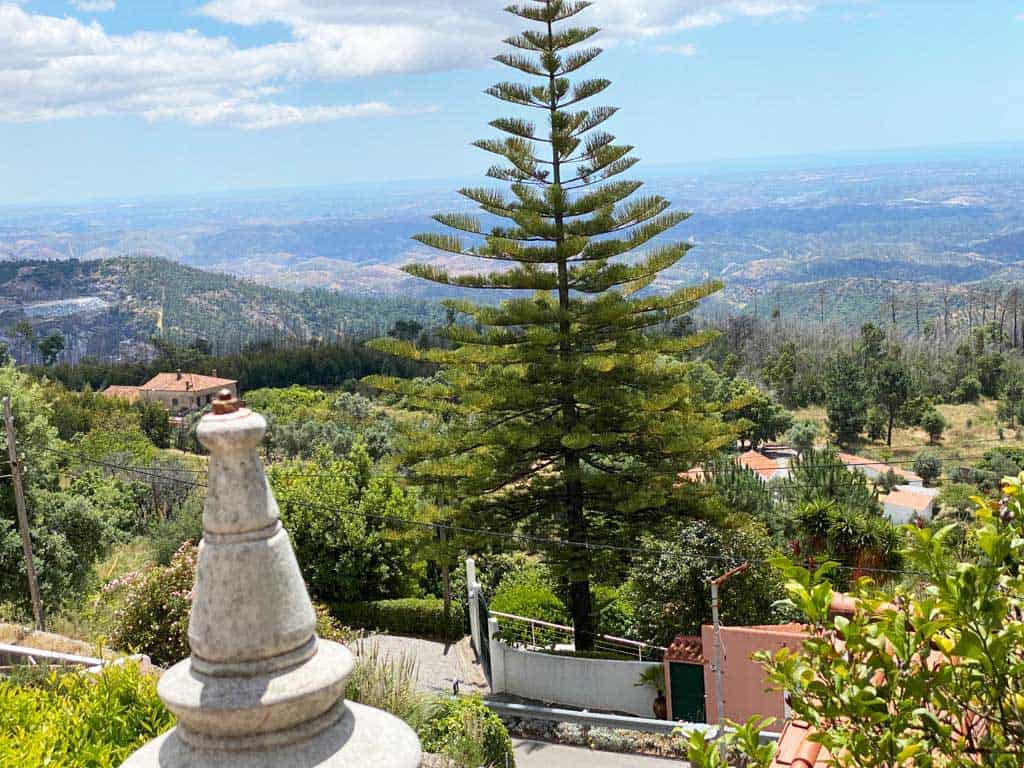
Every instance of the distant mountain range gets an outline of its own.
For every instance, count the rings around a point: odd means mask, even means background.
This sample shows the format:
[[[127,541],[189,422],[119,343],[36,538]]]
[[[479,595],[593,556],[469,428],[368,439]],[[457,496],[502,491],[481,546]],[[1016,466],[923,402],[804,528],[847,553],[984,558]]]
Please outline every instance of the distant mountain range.
[[[281,342],[362,338],[384,334],[399,319],[430,323],[441,317],[437,305],[413,299],[369,297],[315,289],[296,291],[267,286],[157,258],[117,258],[90,261],[74,260],[0,262],[0,335],[22,360],[31,357],[31,345],[20,328],[28,329],[37,338],[58,329],[67,338],[69,360],[91,355],[115,359],[136,359],[148,356],[154,337],[185,344],[203,340],[216,352],[233,352],[254,341],[272,340]]]
[[[690,239],[698,246],[659,282],[662,288],[714,277],[725,281],[727,290],[708,305],[707,312],[762,312],[770,304],[820,306],[822,292],[829,294],[825,318],[848,322],[889,312],[894,285],[905,301],[912,291],[934,295],[941,285],[960,286],[951,295],[969,306],[971,285],[980,291],[1024,279],[1024,153],[1018,149],[913,160],[814,167],[806,165],[737,171],[650,169],[648,186],[695,215],[671,233],[676,239]],[[339,312],[352,314],[354,296],[389,300],[369,312],[387,315],[413,298],[431,300],[447,294],[432,284],[409,278],[398,268],[412,259],[444,262],[456,271],[480,266],[425,250],[409,238],[415,233],[436,228],[430,217],[433,212],[470,209],[454,190],[477,179],[367,185],[71,206],[0,208],[0,261],[93,259],[154,256],[210,271],[230,274],[279,289],[325,289],[346,294]],[[301,332],[314,334],[331,323],[307,314],[267,311],[267,323],[282,329],[307,327]],[[56,288],[39,301],[90,296],[87,276],[64,295]],[[0,302],[26,301],[5,280],[0,286]],[[152,292],[137,313],[152,315]],[[175,307],[206,303],[184,298]],[[231,300],[214,308],[239,310]],[[103,275],[81,266],[82,275]],[[186,314],[179,321],[183,330],[190,322]]]

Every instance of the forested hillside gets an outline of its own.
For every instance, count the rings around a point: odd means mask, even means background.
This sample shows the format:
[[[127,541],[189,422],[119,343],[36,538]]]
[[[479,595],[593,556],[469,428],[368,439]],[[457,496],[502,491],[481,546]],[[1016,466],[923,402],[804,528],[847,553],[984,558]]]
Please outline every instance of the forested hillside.
[[[425,302],[352,296],[327,290],[291,291],[249,282],[228,275],[204,271],[157,258],[118,258],[93,261],[24,261],[0,263],[0,334],[21,362],[34,362],[38,356],[37,340],[57,330],[65,338],[64,360],[75,361],[87,355],[127,361],[152,356],[151,338],[174,342],[206,341],[213,352],[233,352],[252,342],[271,341],[278,344],[323,340],[362,338],[383,333],[399,319],[426,321],[439,313]]]

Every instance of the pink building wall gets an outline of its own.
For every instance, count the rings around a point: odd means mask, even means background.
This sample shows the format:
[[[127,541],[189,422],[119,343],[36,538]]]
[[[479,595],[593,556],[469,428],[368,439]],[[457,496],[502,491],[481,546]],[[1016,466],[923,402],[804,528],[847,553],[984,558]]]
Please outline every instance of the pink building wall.
[[[799,652],[805,636],[801,625],[791,625],[751,627],[721,627],[723,684],[726,718],[741,724],[754,715],[777,718],[777,722],[767,728],[781,728],[785,717],[785,706],[782,691],[768,690],[769,684],[762,666],[750,657],[758,651],[775,652],[784,648]],[[709,661],[704,666],[707,723],[717,724],[717,694],[712,666],[714,658],[713,626],[704,625],[701,632],[704,656]]]

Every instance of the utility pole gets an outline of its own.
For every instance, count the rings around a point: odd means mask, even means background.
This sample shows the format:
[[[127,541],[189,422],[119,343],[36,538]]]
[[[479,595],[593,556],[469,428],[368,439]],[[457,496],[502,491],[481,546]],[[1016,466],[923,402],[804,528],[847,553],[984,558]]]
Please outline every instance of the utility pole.
[[[714,664],[713,669],[715,676],[716,699],[718,723],[718,738],[719,749],[723,762],[726,758],[726,745],[724,741],[725,721],[725,706],[723,686],[722,655],[719,588],[725,581],[746,571],[749,567],[750,563],[743,563],[715,579],[710,580],[713,624]]]
[[[4,417],[11,475],[20,533],[22,541],[31,600],[36,626],[39,631],[45,631],[45,620],[39,590],[29,529],[20,462],[18,455],[11,402],[10,397],[4,397],[3,401]]]
[[[449,629],[451,625],[451,596],[450,571],[448,562],[447,539],[447,531],[446,527],[439,527],[439,534],[442,553],[441,576],[442,574],[445,626],[444,634],[446,643],[449,639]]]

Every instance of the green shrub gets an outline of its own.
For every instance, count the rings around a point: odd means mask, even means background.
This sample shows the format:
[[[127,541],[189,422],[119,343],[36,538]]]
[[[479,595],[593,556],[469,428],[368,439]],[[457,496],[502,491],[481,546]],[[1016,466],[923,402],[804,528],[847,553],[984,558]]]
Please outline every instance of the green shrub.
[[[667,647],[679,633],[696,634],[711,618],[709,579],[719,576],[734,563],[759,561],[746,572],[728,581],[722,589],[722,622],[737,625],[765,624],[777,618],[772,604],[783,595],[781,584],[773,569],[763,562],[775,554],[771,540],[763,529],[755,525],[734,529],[718,528],[703,520],[679,521],[661,535],[647,534],[640,541],[645,551],[634,559],[623,591],[635,610],[637,631],[632,637]]]
[[[887,422],[887,416],[881,408],[873,407],[867,411],[866,429],[869,438],[873,440],[881,440],[886,436]]]
[[[941,476],[943,467],[941,458],[934,450],[923,450],[916,455],[913,464],[913,470],[917,474],[928,484],[932,483]]]
[[[513,580],[507,577],[488,604],[492,610],[553,623],[566,624],[568,620],[568,613],[565,605],[546,582],[538,575],[523,574]]]
[[[280,508],[281,522],[289,534],[299,563],[313,597],[322,601],[351,602],[386,599],[416,594],[417,580],[410,543],[393,535],[383,520],[390,518],[409,520],[415,518],[416,498],[391,475],[377,473],[364,445],[358,444],[343,459],[321,450],[313,461],[286,461],[273,466],[268,475]]]
[[[435,598],[406,598],[400,599],[338,604],[331,605],[334,615],[345,624],[355,628],[443,639],[461,638],[465,631],[465,618],[457,603],[453,602],[450,623],[445,622],[443,599]]]
[[[960,382],[953,395],[956,400],[961,403],[975,403],[980,399],[982,391],[982,386],[980,381],[977,377],[971,376],[967,376]]]
[[[624,594],[616,588],[604,586],[597,586],[592,589],[593,603],[597,619],[598,633],[603,634],[628,638],[632,637],[636,628],[635,614],[632,606]]]
[[[0,679],[0,765],[22,768],[43,768],[49,766],[64,768],[105,768],[119,765],[136,749],[173,725],[174,719],[156,695],[156,677],[143,675],[136,664],[109,666],[99,675],[52,671],[26,685]]]
[[[448,756],[460,768],[514,768],[515,763],[511,739],[506,728],[499,717],[489,709],[479,696],[442,699],[428,723],[418,731],[424,751]]]
[[[202,536],[202,519],[204,498],[194,493],[189,495],[185,502],[171,517],[154,525],[146,536],[154,559],[159,565],[168,565],[176,552],[186,543],[197,544]]]
[[[321,604],[313,603],[316,614],[316,633],[319,638],[343,644],[350,644],[359,638],[360,633],[344,625],[335,618],[327,607]]]
[[[924,430],[928,433],[930,442],[934,443],[939,441],[948,425],[946,420],[941,413],[934,409],[925,413],[920,420],[920,424]]]
[[[168,566],[156,566],[115,580],[104,586],[103,591],[121,603],[114,615],[111,642],[116,648],[146,653],[156,665],[164,665],[178,661],[189,654],[187,633],[198,550],[193,544],[185,544],[176,552]]]

